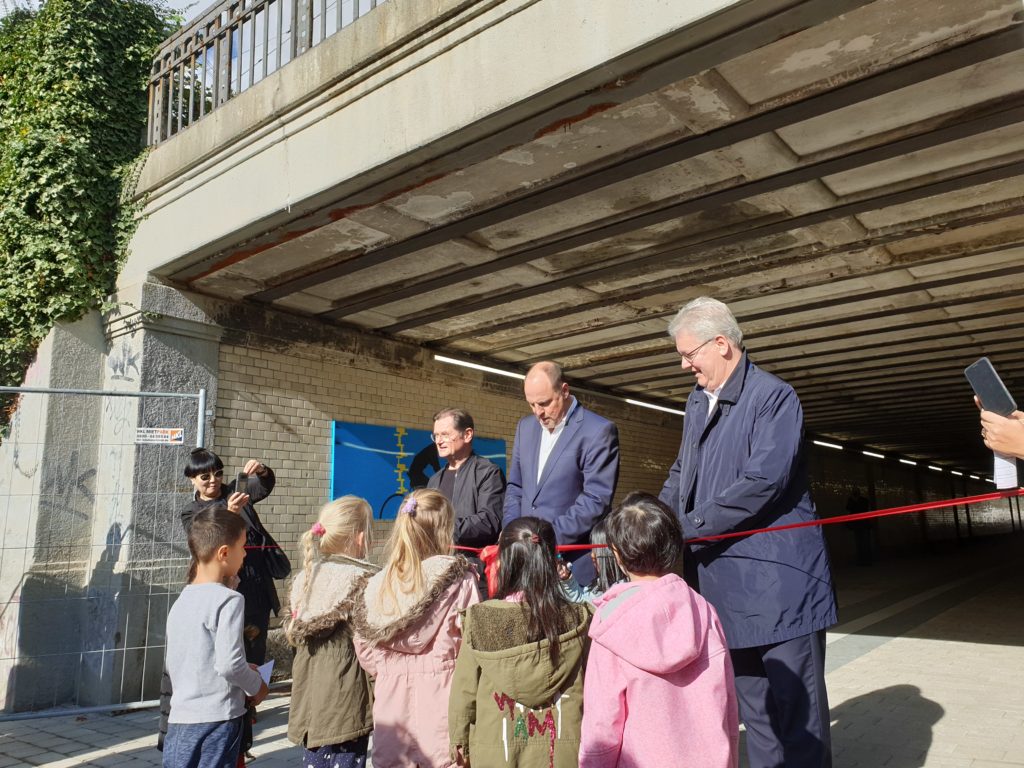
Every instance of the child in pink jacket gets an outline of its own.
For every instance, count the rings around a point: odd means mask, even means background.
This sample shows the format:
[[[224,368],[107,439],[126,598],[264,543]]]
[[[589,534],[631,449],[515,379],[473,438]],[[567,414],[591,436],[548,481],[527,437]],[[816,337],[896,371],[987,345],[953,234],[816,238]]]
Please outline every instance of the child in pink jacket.
[[[731,662],[723,631],[714,608],[672,572],[682,550],[682,534],[678,520],[670,510],[652,495],[633,493],[608,518],[607,529],[609,545],[630,582],[615,585],[594,603],[596,612],[589,633],[592,642],[585,678],[580,768],[651,768],[655,766],[686,766],[690,768],[737,768],[738,715]]]
[[[392,530],[385,569],[357,584],[352,617],[355,649],[360,663],[368,675],[375,677],[373,716],[372,765],[376,768],[447,768],[452,765],[448,739],[448,702],[454,668],[461,641],[459,614],[480,600],[476,576],[463,556],[451,556],[454,528],[454,511],[446,498],[435,490],[420,489],[405,498]]]

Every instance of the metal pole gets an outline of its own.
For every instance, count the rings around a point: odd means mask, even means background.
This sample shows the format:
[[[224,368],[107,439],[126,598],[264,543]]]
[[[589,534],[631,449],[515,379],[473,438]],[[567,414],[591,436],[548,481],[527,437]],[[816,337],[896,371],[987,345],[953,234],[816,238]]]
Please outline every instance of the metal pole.
[[[198,396],[197,436],[196,441],[196,447],[199,448],[205,447],[205,420],[207,397],[207,393],[205,388],[200,388]]]

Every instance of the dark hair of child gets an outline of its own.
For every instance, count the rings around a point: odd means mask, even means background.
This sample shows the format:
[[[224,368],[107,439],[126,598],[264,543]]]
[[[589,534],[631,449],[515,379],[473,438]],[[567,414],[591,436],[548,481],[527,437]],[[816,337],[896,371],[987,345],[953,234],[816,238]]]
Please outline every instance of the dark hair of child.
[[[211,560],[221,546],[230,546],[246,533],[246,522],[240,515],[230,512],[222,502],[208,506],[194,515],[188,537],[188,546],[194,562],[205,563]]]
[[[222,461],[214,452],[204,448],[196,448],[191,451],[184,469],[184,476],[190,478],[195,477],[201,474],[222,470],[224,466]]]
[[[673,572],[683,547],[683,535],[678,519],[671,509],[653,495],[634,491],[607,518],[606,531],[609,544],[618,554],[622,567],[630,573],[661,576]]]
[[[499,537],[499,584],[496,598],[501,599],[518,592],[523,592],[523,606],[527,616],[528,635],[539,643],[545,639],[549,642],[549,652],[552,664],[557,666],[560,652],[559,637],[573,626],[572,606],[563,594],[557,570],[556,540],[554,530],[548,521],[526,515],[515,520],[503,529]]]
[[[592,550],[596,572],[596,577],[591,586],[595,592],[604,593],[612,586],[625,580],[626,576],[619,567],[611,550],[606,546]],[[597,523],[590,532],[590,543],[596,545],[607,545],[608,541],[607,532],[607,516]]]

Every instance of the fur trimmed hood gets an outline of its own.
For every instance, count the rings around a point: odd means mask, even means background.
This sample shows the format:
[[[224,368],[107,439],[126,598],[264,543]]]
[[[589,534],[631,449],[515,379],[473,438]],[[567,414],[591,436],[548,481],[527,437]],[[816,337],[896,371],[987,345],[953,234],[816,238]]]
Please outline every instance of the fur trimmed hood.
[[[449,614],[448,603],[457,598],[459,590],[454,588],[472,567],[463,556],[434,556],[422,561],[425,590],[421,595],[411,595],[401,592],[396,593],[397,604],[382,605],[383,571],[374,575],[366,574],[359,579],[355,587],[355,598],[351,616],[352,625],[361,639],[371,645],[382,645],[404,652],[419,653],[431,643]]]
[[[292,581],[290,593],[292,612],[288,634],[294,643],[306,643],[331,634],[337,629],[338,625],[349,620],[354,602],[365,578],[372,576],[379,568],[365,561],[342,556],[334,556],[317,563],[312,569],[312,583],[307,602],[302,599],[307,575],[305,571],[296,574]]]

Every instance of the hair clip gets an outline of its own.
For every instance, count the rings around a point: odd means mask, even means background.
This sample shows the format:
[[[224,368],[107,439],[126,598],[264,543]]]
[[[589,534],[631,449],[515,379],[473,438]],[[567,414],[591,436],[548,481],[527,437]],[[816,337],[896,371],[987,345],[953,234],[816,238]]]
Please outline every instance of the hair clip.
[[[317,521],[318,522],[314,523],[310,530],[313,536],[322,537],[326,534],[326,530],[324,526],[321,522]]]
[[[417,506],[417,500],[413,497],[409,497],[401,507],[400,512],[408,515],[411,517],[415,517]]]
[[[531,534],[530,539],[531,542],[535,544],[539,544],[540,542],[540,537],[536,534]]]

